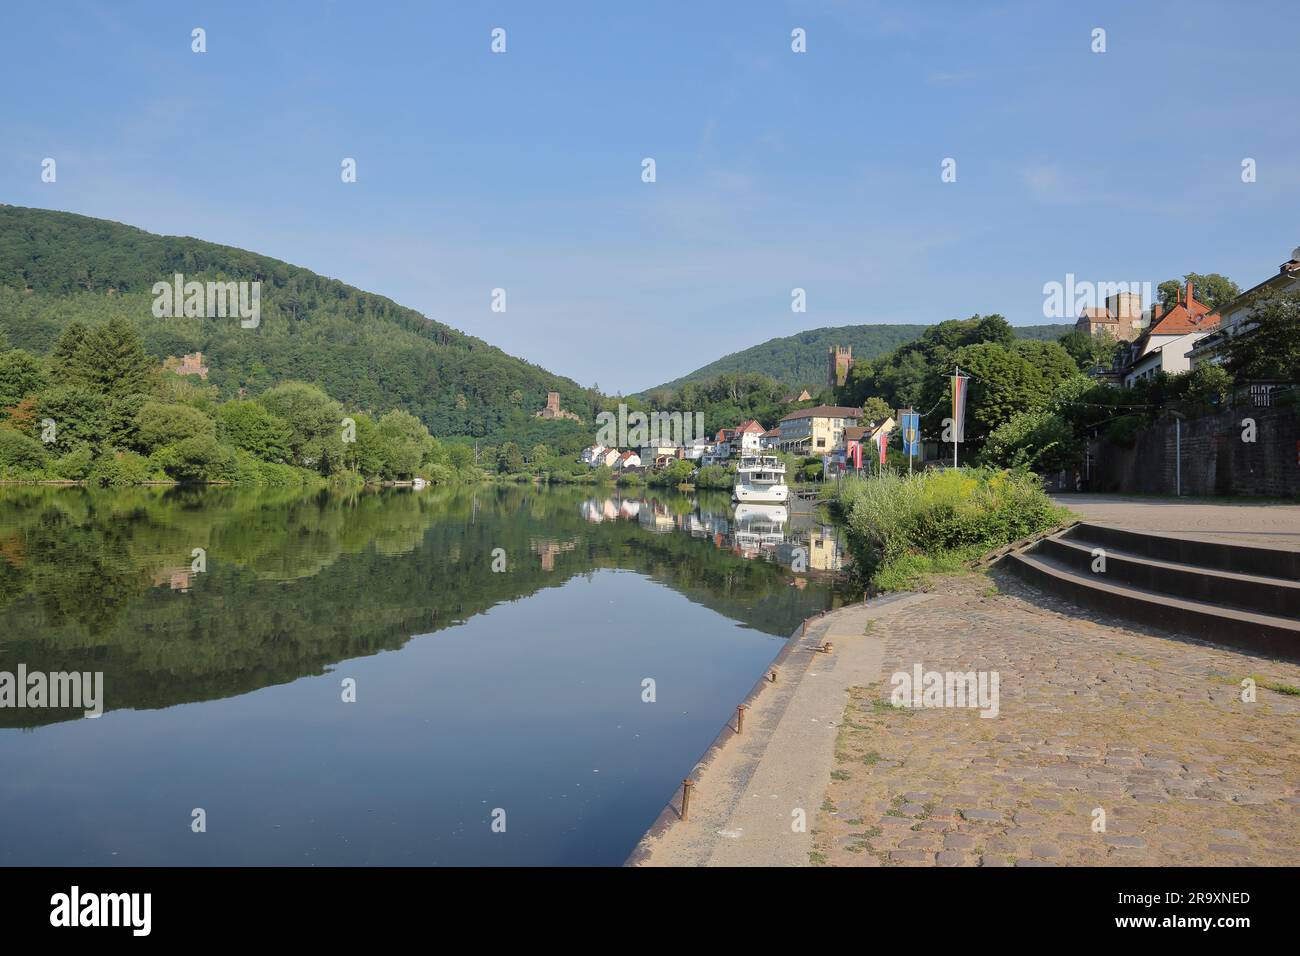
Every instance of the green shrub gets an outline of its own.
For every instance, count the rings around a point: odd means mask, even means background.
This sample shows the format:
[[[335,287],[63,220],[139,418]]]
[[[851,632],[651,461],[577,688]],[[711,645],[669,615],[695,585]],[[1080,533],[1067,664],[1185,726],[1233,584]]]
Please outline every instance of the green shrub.
[[[123,451],[112,454],[105,454],[96,460],[87,477],[92,482],[113,487],[129,486],[164,477],[148,458],[129,451]]]
[[[66,480],[79,481],[86,479],[90,472],[94,462],[94,455],[89,446],[82,445],[53,462],[48,469],[55,478]]]
[[[8,428],[0,428],[0,470],[10,477],[17,478],[19,473],[30,473],[44,468],[47,458],[46,450],[42,443],[31,437]]]
[[[937,562],[949,564],[953,555],[972,557],[1059,524],[1068,518],[1068,512],[1052,503],[1032,474],[988,469],[947,469],[922,472],[909,477],[891,475],[868,479],[847,477],[836,484],[836,502],[845,519],[849,543],[860,577],[896,587]]]
[[[697,488],[705,489],[714,488],[724,488],[729,489],[733,487],[735,478],[734,472],[726,467],[719,465],[709,465],[701,468],[695,478],[695,484]]]
[[[285,463],[267,462],[258,462],[258,481],[262,484],[270,486],[298,486],[312,483],[318,477],[313,473]]]

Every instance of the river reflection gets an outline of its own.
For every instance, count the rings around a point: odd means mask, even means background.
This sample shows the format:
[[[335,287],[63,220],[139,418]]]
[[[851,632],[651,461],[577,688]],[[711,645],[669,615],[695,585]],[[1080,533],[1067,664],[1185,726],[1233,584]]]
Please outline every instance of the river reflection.
[[[715,548],[748,559],[763,559],[799,573],[812,572],[838,573],[846,570],[849,559],[840,528],[820,520],[815,510],[798,502],[792,506],[732,502],[726,494],[705,495],[695,498],[656,495],[589,497],[581,503],[580,512],[585,520],[594,524],[610,521],[634,521],[647,531],[661,534],[678,533],[710,541]]]
[[[726,501],[669,494],[593,499],[589,488],[487,487],[348,493],[274,489],[0,489],[0,672],[97,672],[103,675],[104,716],[89,720],[73,709],[0,707],[0,865],[303,864],[618,864],[802,619],[842,602],[837,580],[817,571],[819,527],[796,516],[734,512]],[[808,545],[810,571],[796,574],[785,550]],[[195,807],[207,811],[207,834],[189,829]],[[509,817],[505,834],[491,829],[497,808]]]

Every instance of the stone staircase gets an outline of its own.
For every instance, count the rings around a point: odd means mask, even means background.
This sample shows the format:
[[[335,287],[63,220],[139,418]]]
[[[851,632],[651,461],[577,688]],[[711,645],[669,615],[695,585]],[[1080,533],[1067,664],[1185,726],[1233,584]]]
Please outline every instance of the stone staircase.
[[[1003,555],[998,565],[1033,585],[1087,608],[1217,643],[1238,646],[1276,657],[1300,660],[1300,550],[1251,546],[1151,532],[1132,531],[1098,524],[1081,523]]]

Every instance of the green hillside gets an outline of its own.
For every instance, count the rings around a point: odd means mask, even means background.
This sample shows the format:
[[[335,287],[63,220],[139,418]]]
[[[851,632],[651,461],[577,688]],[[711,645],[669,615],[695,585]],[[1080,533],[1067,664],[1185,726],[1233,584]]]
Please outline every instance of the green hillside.
[[[120,223],[61,212],[0,205],[0,327],[12,345],[45,355],[51,350],[61,330],[73,319],[96,325],[118,315],[136,327],[154,360],[200,350],[222,398],[234,397],[242,387],[251,395],[290,378],[312,382],[349,407],[372,412],[402,407],[421,418],[435,436],[467,436],[560,444],[589,429],[600,397],[573,382],[379,296],[269,257],[192,238],[155,235]],[[242,328],[238,318],[154,318],[152,286],[180,272],[186,280],[261,281],[261,320],[258,328]],[[539,421],[533,417],[550,390],[561,392],[562,404],[588,423]]]
[[[703,382],[724,373],[757,372],[768,376],[787,386],[806,385],[815,392],[827,384],[827,349],[832,346],[852,346],[854,360],[867,360],[881,357],[920,337],[929,326],[919,325],[855,325],[814,329],[790,336],[772,339],[744,350],[727,355],[688,374],[658,387],[662,389],[674,389],[687,382]],[[1017,338],[1053,341],[1072,329],[1073,325],[1051,324],[1046,325],[1014,327]],[[645,389],[644,395],[657,389]]]

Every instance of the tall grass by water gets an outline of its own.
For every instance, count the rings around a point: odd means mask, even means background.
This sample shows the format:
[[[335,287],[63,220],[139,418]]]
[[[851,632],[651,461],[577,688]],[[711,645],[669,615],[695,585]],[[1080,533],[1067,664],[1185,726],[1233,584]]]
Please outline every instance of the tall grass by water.
[[[986,469],[947,469],[921,472],[910,476],[887,474],[881,477],[841,479],[833,498],[844,519],[853,557],[860,574],[881,590],[897,590],[917,586],[926,573],[955,571],[988,551],[1069,521],[1071,512],[1052,503],[1032,473]]]

